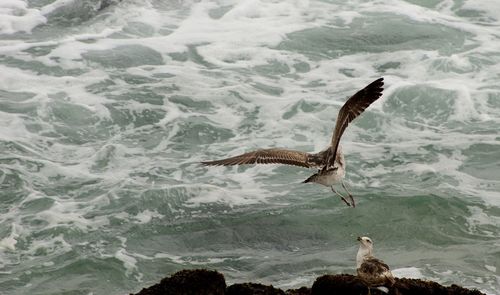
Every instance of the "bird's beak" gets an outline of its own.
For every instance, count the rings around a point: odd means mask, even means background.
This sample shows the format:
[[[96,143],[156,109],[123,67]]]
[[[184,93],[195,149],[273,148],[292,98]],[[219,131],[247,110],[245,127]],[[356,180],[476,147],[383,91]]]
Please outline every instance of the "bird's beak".
[[[361,237],[357,237],[357,241],[361,241]]]

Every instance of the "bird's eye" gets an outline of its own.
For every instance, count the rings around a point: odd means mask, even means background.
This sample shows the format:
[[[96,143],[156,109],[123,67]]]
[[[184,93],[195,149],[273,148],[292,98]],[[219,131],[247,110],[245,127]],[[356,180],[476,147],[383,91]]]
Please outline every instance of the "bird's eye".
[[[372,243],[372,241],[368,239],[367,242]]]

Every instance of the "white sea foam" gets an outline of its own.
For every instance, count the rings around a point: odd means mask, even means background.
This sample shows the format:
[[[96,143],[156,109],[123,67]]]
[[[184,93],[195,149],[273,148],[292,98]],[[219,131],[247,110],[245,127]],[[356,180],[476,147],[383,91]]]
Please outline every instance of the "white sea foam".
[[[125,273],[127,276],[131,276],[134,274],[135,279],[140,282],[141,281],[143,276],[141,273],[137,273],[137,259],[132,256],[123,248],[121,248],[115,253],[114,257],[123,263],[124,268],[126,269]]]
[[[183,264],[184,262],[184,261],[181,256],[173,255],[166,253],[156,253],[154,256],[154,258],[163,259],[167,259],[171,260],[171,261],[179,264]]]
[[[59,255],[68,252],[72,250],[72,245],[67,242],[61,234],[56,236],[45,239],[38,239],[33,241],[29,251],[25,252],[28,255],[32,256],[36,256],[37,252],[40,253],[44,253],[49,256],[52,255]]]
[[[58,0],[33,8],[25,1],[8,0],[0,2],[0,91],[0,141],[20,147],[2,149],[0,184],[9,185],[14,174],[21,176],[20,194],[0,217],[0,223],[6,225],[0,240],[1,267],[12,269],[12,277],[19,278],[17,254],[36,259],[38,250],[51,258],[81,247],[121,261],[125,275],[141,280],[141,260],[164,258],[180,265],[206,265],[232,262],[219,253],[189,256],[166,249],[154,256],[142,254],[123,238],[115,246],[116,233],[108,230],[129,231],[129,227],[154,227],[156,223],[191,218],[231,214],[231,207],[255,209],[257,204],[294,204],[287,198],[310,198],[312,194],[325,195],[328,189],[298,184],[309,172],[297,168],[285,173],[274,165],[243,168],[203,168],[198,161],[238,154],[255,148],[285,147],[318,152],[328,144],[337,111],[348,96],[377,77],[385,76],[385,95],[347,129],[342,141],[348,162],[348,178],[355,192],[376,188],[388,196],[402,190],[410,196],[431,192],[464,200],[468,214],[463,225],[470,234],[494,240],[498,218],[487,209],[499,207],[498,179],[486,179],[465,169],[474,158],[470,155],[476,143],[498,148],[498,112],[499,24],[496,1],[444,1],[431,8],[403,1],[331,3],[316,1],[295,1],[233,0],[190,2],[124,1],[93,19],[50,35],[44,26],[49,20],[58,29],[57,19],[78,2]],[[448,35],[436,33],[437,39],[457,38],[447,44],[425,47],[432,32],[417,36],[420,40],[384,39],[391,31],[370,32],[371,24],[388,18],[413,26],[430,25],[438,31],[450,30]],[[495,261],[479,260],[485,278],[465,273],[441,273],[414,267],[394,270],[395,275],[441,279],[451,276],[456,282],[467,278],[467,285],[494,285]],[[133,55],[136,47],[158,57],[159,62],[120,68],[110,61],[121,62],[128,57],[119,53],[124,48]],[[421,109],[420,97],[430,94],[436,103],[446,95],[448,107]],[[74,119],[67,109],[87,113],[79,126],[66,126],[65,119]],[[88,243],[75,242],[64,235],[76,232],[90,236]],[[423,187],[424,179],[430,175],[440,180],[439,184]],[[326,42],[325,51],[318,52],[310,42]],[[207,212],[212,204],[223,205],[225,212]],[[305,282],[286,279],[282,285],[291,286]],[[352,42],[352,48],[329,49]],[[160,114],[153,120],[144,113]],[[307,34],[303,40],[291,33]],[[345,31],[356,32],[335,39]],[[144,57],[138,53],[130,61]],[[47,234],[35,236],[43,229]],[[427,92],[411,92],[417,88]]]
[[[491,214],[487,214],[482,208],[478,207],[469,206],[468,209],[471,213],[471,214],[467,219],[469,230],[471,232],[478,234],[478,233],[485,236],[495,238],[497,234],[494,229],[500,224],[500,216],[492,216]]]
[[[136,221],[134,222],[141,224],[149,223],[153,218],[160,218],[164,217],[164,215],[157,213],[159,212],[148,210],[144,210],[136,215],[134,218]]]
[[[489,23],[493,22],[497,24],[499,23],[499,15],[495,12],[500,11],[500,2],[493,0],[484,0],[478,1],[468,0],[463,3],[462,9],[466,10],[479,11],[482,13],[487,15],[487,18],[482,18],[481,20]]]
[[[471,288],[477,289],[485,294],[492,295],[496,294],[496,290],[498,289],[498,284],[500,276],[490,275],[490,274],[482,276],[474,276],[474,275],[464,278],[464,274],[460,271],[450,270],[445,270],[441,271],[431,270],[431,274],[437,277],[432,277],[431,279],[446,285],[457,281],[462,278],[461,286],[465,288]]]
[[[394,276],[402,278],[422,279],[424,278],[424,276],[419,268],[415,267],[410,267],[406,268],[398,268],[390,271],[392,272]]]
[[[26,2],[21,0],[5,0],[0,3],[0,34],[12,34],[18,32],[25,32],[29,33],[35,27],[46,22],[47,20],[43,13],[38,9],[33,8],[29,8]]]
[[[15,226],[16,226],[13,222],[11,229],[10,235],[0,240],[0,249],[15,251],[15,246],[17,243],[18,242],[17,239],[19,236],[16,231]]]

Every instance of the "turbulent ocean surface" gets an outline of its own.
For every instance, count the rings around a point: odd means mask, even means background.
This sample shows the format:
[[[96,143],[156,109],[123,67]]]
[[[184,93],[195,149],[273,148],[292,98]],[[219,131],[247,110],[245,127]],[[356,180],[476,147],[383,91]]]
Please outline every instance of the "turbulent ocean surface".
[[[200,267],[221,270],[229,283],[252,281],[288,288],[311,285],[316,276],[329,273],[355,273],[356,236],[369,236],[375,241],[375,254],[389,264],[397,276],[429,279],[445,284],[455,283],[491,294],[500,293],[500,4],[497,0],[272,1],[260,0],[169,1],[151,0],[1,0],[0,13],[0,294],[123,294],[137,291],[180,269]],[[347,97],[379,77],[385,77],[385,95],[348,127],[341,143],[347,159],[347,180],[359,206],[350,209],[325,186],[300,183],[315,171],[287,166],[203,167],[198,162],[232,156],[258,148],[283,147],[317,153],[329,143],[337,112]]]

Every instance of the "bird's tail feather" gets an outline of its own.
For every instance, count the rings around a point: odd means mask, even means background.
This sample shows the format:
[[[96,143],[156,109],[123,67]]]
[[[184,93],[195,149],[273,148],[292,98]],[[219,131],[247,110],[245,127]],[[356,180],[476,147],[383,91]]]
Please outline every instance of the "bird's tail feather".
[[[311,176],[302,182],[302,183],[306,183],[313,182],[317,176],[317,174],[315,174]]]
[[[375,288],[385,293],[389,293],[389,289],[387,287],[383,286],[379,286]]]

